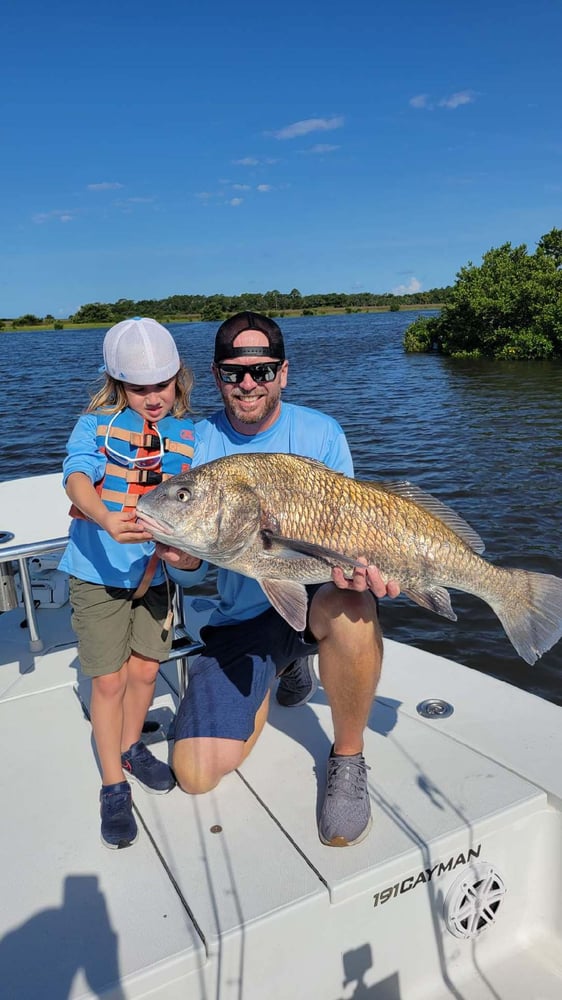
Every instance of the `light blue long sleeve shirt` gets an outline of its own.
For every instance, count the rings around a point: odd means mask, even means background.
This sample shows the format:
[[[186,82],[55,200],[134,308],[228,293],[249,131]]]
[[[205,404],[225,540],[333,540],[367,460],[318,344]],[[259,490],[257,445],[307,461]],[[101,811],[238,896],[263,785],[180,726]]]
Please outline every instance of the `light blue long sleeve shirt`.
[[[94,522],[81,518],[73,518],[69,532],[69,542],[59,564],[60,569],[80,579],[107,586],[136,590],[143,577],[148,561],[154,550],[154,542],[130,543],[119,543]],[[82,415],[78,420],[67,443],[67,455],[63,463],[63,486],[73,472],[82,472],[95,484],[101,480],[105,472],[106,458],[98,449],[96,441],[97,419],[93,413]],[[160,562],[151,581],[151,586],[163,583],[165,578]]]

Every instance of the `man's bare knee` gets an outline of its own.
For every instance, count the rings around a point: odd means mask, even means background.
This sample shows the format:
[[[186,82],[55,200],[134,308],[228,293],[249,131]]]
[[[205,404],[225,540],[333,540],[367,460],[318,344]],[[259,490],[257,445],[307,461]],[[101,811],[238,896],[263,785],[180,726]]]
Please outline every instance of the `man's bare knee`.
[[[243,743],[239,741],[204,738],[179,739],[173,749],[172,766],[180,788],[188,794],[203,794],[215,788],[224,776],[237,768],[242,760]]]
[[[375,628],[375,632],[380,632],[376,600],[369,591],[359,592],[341,590],[332,585],[326,585],[315,594],[311,605],[309,622],[312,631],[318,640],[323,638],[335,628],[359,625]]]
[[[188,794],[195,795],[204,794],[210,791],[218,785],[222,776],[204,776],[200,774],[194,775],[187,771],[185,773],[181,768],[174,764],[173,767],[177,782],[181,790]]]

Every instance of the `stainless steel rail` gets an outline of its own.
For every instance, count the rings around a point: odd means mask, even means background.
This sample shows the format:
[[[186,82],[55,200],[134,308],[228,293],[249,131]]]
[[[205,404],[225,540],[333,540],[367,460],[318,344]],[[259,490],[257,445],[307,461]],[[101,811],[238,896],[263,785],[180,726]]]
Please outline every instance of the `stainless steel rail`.
[[[44,646],[39,631],[27,560],[32,557],[61,549],[67,544],[68,538],[63,537],[36,543],[31,543],[9,546],[0,545],[0,563],[17,562],[28,629],[30,637],[29,645],[31,652],[41,652]],[[176,593],[174,603],[175,634],[174,644],[170,652],[169,660],[176,660],[178,664],[178,681],[180,698],[186,692],[189,657],[203,648],[200,642],[194,641],[189,635],[186,628],[181,587],[176,586]]]
[[[40,637],[27,560],[30,557],[64,548],[67,542],[67,536],[36,543],[29,543],[11,546],[0,546],[0,563],[17,562],[20,579],[28,629],[30,637],[29,645],[31,652],[40,652],[44,645]]]
[[[182,588],[176,584],[174,602],[174,610],[175,626],[174,633],[175,637],[170,654],[169,659],[178,661],[178,672],[179,694],[181,700],[187,688],[188,676],[189,657],[199,652],[204,648],[201,642],[195,641],[190,637],[185,625],[185,619]]]

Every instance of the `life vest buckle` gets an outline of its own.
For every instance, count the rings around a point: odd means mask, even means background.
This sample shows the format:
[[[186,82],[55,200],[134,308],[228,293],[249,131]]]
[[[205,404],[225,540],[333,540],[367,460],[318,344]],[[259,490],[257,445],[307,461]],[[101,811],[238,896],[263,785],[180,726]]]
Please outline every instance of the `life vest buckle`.
[[[155,434],[148,433],[143,436],[143,443],[142,447],[148,450],[160,450],[160,440],[159,436]]]
[[[143,485],[154,486],[159,485],[162,481],[162,473],[154,470],[139,470],[139,475],[138,482]]]

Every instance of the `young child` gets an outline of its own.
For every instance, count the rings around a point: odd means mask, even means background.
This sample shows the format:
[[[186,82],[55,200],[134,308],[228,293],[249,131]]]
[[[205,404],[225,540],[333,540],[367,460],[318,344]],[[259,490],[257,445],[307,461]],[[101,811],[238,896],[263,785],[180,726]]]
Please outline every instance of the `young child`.
[[[146,317],[122,321],[108,330],[103,343],[105,382],[75,426],[68,442],[62,480],[72,502],[70,539],[59,567],[69,574],[73,627],[78,637],[81,669],[92,678],[91,721],[102,773],[101,804],[101,838],[106,847],[116,849],[132,845],[138,838],[128,777],[132,777],[148,791],[163,794],[175,787],[175,777],[168,765],[156,759],[141,741],[142,726],[152,700],[160,661],[165,660],[171,644],[171,593],[150,535],[136,520],[135,507],[139,496],[169,477],[190,467],[194,442],[193,421],[188,417],[192,375],[181,363],[173,337],[160,323]]]

